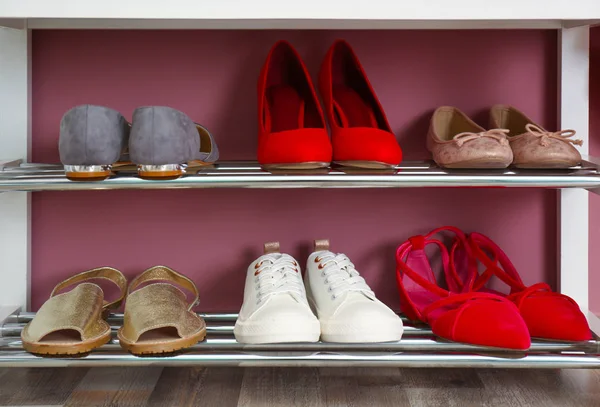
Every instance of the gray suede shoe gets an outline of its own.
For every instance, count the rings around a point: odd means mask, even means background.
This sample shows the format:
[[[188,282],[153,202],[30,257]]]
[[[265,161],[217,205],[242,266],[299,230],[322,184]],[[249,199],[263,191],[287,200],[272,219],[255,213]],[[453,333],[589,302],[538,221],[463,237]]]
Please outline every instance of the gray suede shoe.
[[[123,116],[115,110],[100,106],[88,105],[81,105],[73,108],[64,114],[60,124],[59,147],[60,160],[64,166],[67,178],[74,180],[88,181],[105,179],[110,176],[112,165],[121,159],[126,159],[125,155],[128,144],[130,126]]]
[[[219,150],[211,134],[202,126],[195,123],[184,113],[170,107],[151,106],[137,108],[133,114],[130,142],[130,156],[133,163],[137,164],[139,176],[143,178],[156,179],[173,179],[185,174],[187,168],[214,163],[219,157]]]

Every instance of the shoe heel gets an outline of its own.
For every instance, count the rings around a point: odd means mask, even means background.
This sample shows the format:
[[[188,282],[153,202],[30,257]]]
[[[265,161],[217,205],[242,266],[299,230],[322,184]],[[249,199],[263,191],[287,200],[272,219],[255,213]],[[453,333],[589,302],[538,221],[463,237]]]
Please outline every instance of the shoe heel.
[[[138,165],[137,169],[139,177],[144,179],[153,180],[169,180],[176,179],[180,177],[185,174],[185,165],[181,164],[168,164],[164,165]]]
[[[107,165],[65,165],[64,168],[66,176],[69,180],[76,181],[99,181],[107,179],[111,174],[111,166]]]

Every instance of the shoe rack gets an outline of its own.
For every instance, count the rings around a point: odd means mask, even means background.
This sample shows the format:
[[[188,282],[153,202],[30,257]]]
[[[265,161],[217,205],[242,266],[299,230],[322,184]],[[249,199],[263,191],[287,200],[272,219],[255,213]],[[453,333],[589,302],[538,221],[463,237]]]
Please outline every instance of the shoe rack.
[[[216,313],[202,314],[208,325],[208,339],[181,354],[165,357],[136,357],[124,352],[114,341],[91,354],[78,358],[39,358],[22,350],[19,336],[24,325],[32,319],[31,306],[32,221],[31,202],[35,193],[42,191],[100,190],[106,189],[279,188],[386,188],[490,187],[557,189],[558,288],[561,292],[574,298],[587,315],[593,331],[600,334],[600,319],[589,310],[589,274],[588,255],[590,250],[588,193],[600,193],[600,160],[589,156],[589,49],[590,27],[600,23],[600,3],[594,0],[554,1],[546,2],[509,0],[495,4],[472,0],[408,2],[390,2],[386,0],[330,2],[311,0],[299,3],[270,0],[215,2],[183,0],[159,1],[146,0],[89,2],[63,0],[59,6],[43,0],[3,0],[0,9],[0,366],[117,366],[121,365],[333,366],[600,368],[600,339],[574,344],[534,341],[528,353],[500,352],[474,346],[445,342],[436,339],[428,328],[405,321],[405,334],[401,342],[390,344],[360,344],[242,345],[235,342],[232,331],[236,314]],[[328,30],[521,29],[556,29],[558,37],[558,116],[561,128],[575,128],[584,145],[579,148],[585,159],[579,168],[560,171],[509,170],[495,171],[444,171],[427,161],[407,161],[388,173],[344,172],[336,169],[310,172],[262,172],[255,161],[223,161],[180,179],[165,181],[142,180],[127,172],[102,182],[70,182],[60,166],[32,162],[32,30],[79,29],[139,30],[270,29]],[[115,328],[121,324],[123,314],[114,314],[108,320]]]

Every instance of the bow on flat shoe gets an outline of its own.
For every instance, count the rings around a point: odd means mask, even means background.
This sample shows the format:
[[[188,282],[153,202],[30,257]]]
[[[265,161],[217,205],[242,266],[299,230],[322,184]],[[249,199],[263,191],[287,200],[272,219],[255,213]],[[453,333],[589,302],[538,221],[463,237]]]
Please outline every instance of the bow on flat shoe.
[[[431,118],[429,130],[427,136],[427,149],[432,152],[433,159],[440,167],[451,168],[475,168],[479,169],[496,168],[507,168],[513,160],[513,154],[507,139],[508,130],[500,126],[494,126],[491,130],[487,130],[477,124],[464,113],[455,107],[443,106],[435,110]]]
[[[527,124],[525,127],[528,132],[534,136],[538,137],[540,140],[540,144],[545,147],[550,145],[549,139],[553,139],[579,146],[583,145],[583,140],[579,139],[572,139],[570,138],[576,135],[576,131],[571,129],[563,130],[555,132],[550,132],[543,129],[533,124]]]
[[[494,105],[490,111],[490,127],[509,129],[508,139],[513,155],[512,165],[518,168],[569,168],[580,164],[582,157],[574,145],[582,145],[582,140],[572,139],[576,132],[574,130],[548,131],[533,121],[522,112],[512,106],[504,105]]]
[[[509,145],[507,138],[507,135],[510,131],[506,129],[492,129],[490,130],[476,133],[472,132],[463,132],[458,134],[453,137],[453,139],[456,143],[458,147],[460,147],[467,142],[485,137],[493,139],[497,141],[502,145],[507,146]]]

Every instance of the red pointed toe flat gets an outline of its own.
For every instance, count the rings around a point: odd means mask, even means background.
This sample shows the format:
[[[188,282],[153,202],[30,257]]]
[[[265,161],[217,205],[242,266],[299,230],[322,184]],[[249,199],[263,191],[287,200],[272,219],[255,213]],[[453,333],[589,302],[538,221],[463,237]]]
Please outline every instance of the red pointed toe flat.
[[[450,268],[448,251],[441,241],[431,238],[431,235],[440,230],[436,230],[425,236],[416,236],[399,246],[396,255],[397,266],[396,274],[402,310],[409,319],[422,321],[430,325],[435,335],[453,341],[482,346],[519,350],[527,350],[530,346],[530,334],[515,304],[503,297],[487,293],[473,292],[453,293],[438,286],[425,249],[429,245],[437,246],[441,254],[441,262],[445,277],[449,279]]]
[[[297,51],[288,42],[280,41],[271,48],[260,75],[258,85],[258,121],[259,125],[258,162],[266,169],[311,169],[329,167],[332,157],[332,146],[325,125],[323,113],[307,70]]]
[[[592,339],[592,335],[586,319],[576,302],[569,297],[552,291],[551,287],[545,283],[540,283],[527,287],[522,281],[516,269],[508,257],[497,244],[487,237],[478,233],[470,233],[467,238],[470,251],[477,260],[483,264],[486,269],[481,275],[477,271],[474,279],[472,275],[474,269],[461,267],[456,260],[463,255],[464,242],[455,241],[450,253],[451,274],[472,281],[472,290],[482,293],[488,293],[505,296],[517,306],[529,330],[531,337],[550,340],[569,341],[583,341]],[[510,293],[506,295],[485,286],[494,276],[498,278],[510,287]]]
[[[333,148],[333,159],[336,164],[347,166],[370,168],[391,168],[400,163],[402,158],[402,152],[390,127],[381,105],[357,57],[348,43],[339,39],[330,48],[322,64],[319,79],[319,86],[331,132]]]

